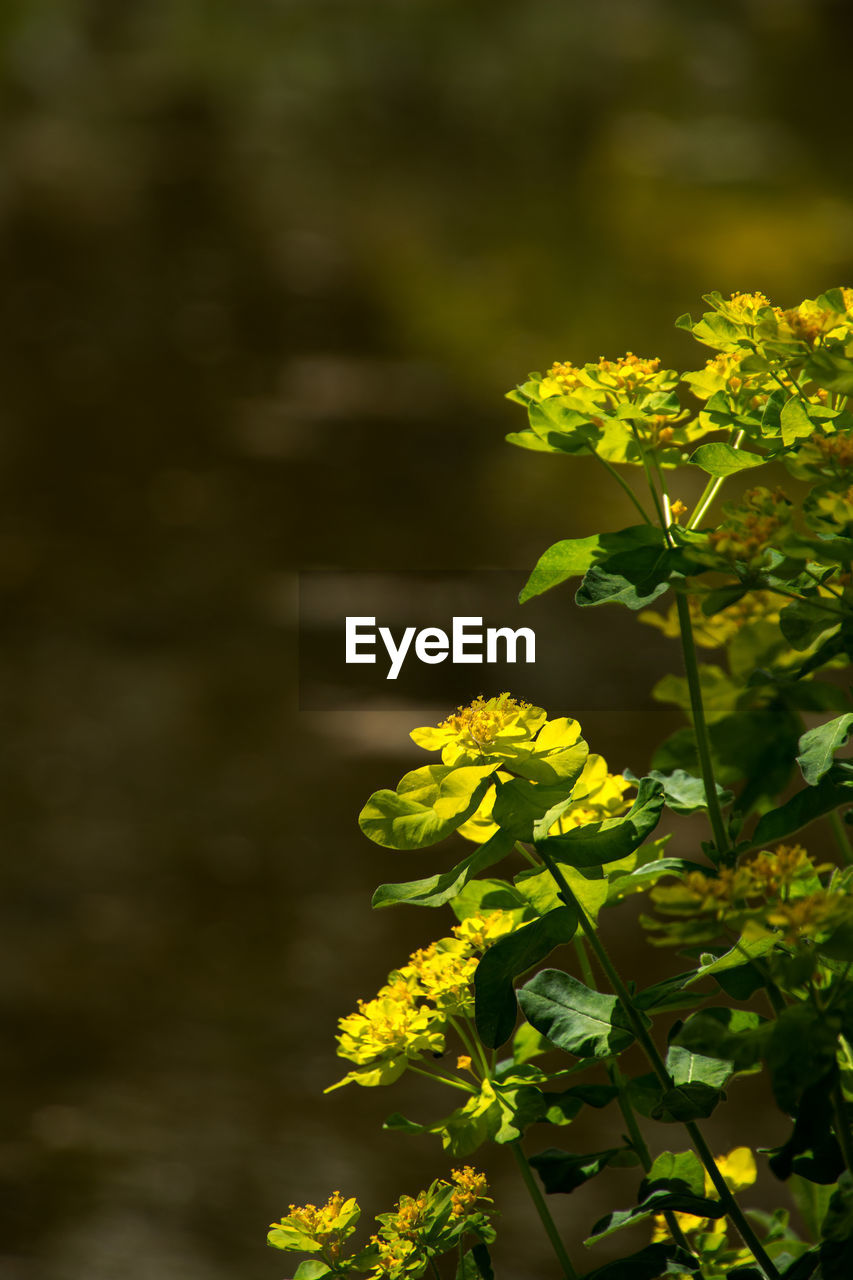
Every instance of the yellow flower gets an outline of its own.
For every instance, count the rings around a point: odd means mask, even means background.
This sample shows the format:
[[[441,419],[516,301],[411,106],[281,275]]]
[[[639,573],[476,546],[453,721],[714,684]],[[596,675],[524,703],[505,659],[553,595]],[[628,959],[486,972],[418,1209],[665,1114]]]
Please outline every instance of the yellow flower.
[[[819,890],[805,897],[777,903],[766,915],[766,923],[782,931],[784,939],[788,944],[794,946],[802,940],[830,933],[853,914],[853,905],[847,895]]]
[[[781,318],[795,339],[805,343],[811,347],[828,338],[843,338],[849,335],[853,326],[851,322],[851,300],[853,296],[850,289],[840,289],[845,310],[838,311],[831,305],[822,305],[829,300],[806,299],[797,306],[783,311]]]
[[[542,709],[512,698],[507,692],[487,700],[481,694],[468,706],[461,706],[436,727],[428,726],[415,729],[410,735],[414,742],[428,750],[441,750],[443,764],[479,763],[484,756],[512,757],[520,746],[531,743],[536,733],[546,721],[546,712]]]
[[[358,1001],[358,1011],[339,1020],[338,1055],[358,1064],[368,1064],[381,1058],[401,1055],[408,1059],[420,1057],[425,1053],[441,1053],[444,1047],[444,1033],[443,1022],[435,1009],[381,994],[371,1001]]]
[[[451,929],[453,934],[473,952],[481,954],[500,938],[520,927],[515,913],[508,911],[498,910],[484,914],[475,914],[467,917]]]
[[[478,962],[465,945],[449,938],[437,941],[411,955],[409,962],[400,972],[405,979],[415,979],[419,993],[447,1016],[472,1015],[474,998],[472,985]]]
[[[822,864],[816,867],[804,848],[798,844],[790,846],[780,844],[771,852],[761,851],[746,867],[752,881],[752,891],[769,897],[787,893],[801,880],[814,878],[818,873],[831,869],[831,864]]]
[[[271,1224],[268,1241],[273,1247],[304,1252],[323,1252],[332,1262],[340,1256],[343,1242],[353,1233],[361,1212],[355,1198],[345,1199],[339,1191],[334,1191],[324,1206],[319,1208],[311,1203],[301,1207],[290,1205],[288,1214],[279,1221]]]
[[[371,1236],[370,1243],[377,1249],[378,1259],[373,1269],[373,1275],[387,1277],[392,1280],[405,1274],[408,1263],[416,1260],[412,1257],[418,1253],[416,1242],[397,1235],[393,1240],[387,1240],[377,1236]]]
[[[471,1211],[478,1200],[491,1198],[488,1195],[489,1188],[485,1175],[477,1172],[470,1166],[466,1166],[461,1169],[451,1171],[451,1179],[456,1189],[451,1197],[452,1211],[452,1217],[463,1217]]]
[[[744,372],[743,361],[752,354],[749,350],[720,351],[708,360],[702,370],[683,374],[683,380],[698,399],[707,400],[720,391],[725,392],[730,402],[740,409],[756,409],[767,401],[769,390],[766,373]]]

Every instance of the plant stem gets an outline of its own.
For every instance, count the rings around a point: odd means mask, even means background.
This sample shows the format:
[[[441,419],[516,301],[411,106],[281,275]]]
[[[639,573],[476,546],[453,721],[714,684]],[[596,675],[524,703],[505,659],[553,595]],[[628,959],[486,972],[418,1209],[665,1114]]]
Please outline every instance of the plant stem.
[[[557,1257],[567,1280],[578,1280],[578,1274],[573,1266],[527,1159],[520,1145],[520,1139],[516,1140],[510,1144],[519,1167],[523,1179]]]
[[[520,841],[516,841],[514,846],[515,850],[521,854],[531,866],[539,868],[541,864],[537,860],[524,846]]]
[[[610,463],[593,450],[593,455],[616,481],[624,491],[638,511],[644,522],[649,525],[653,523],[629,485]]]
[[[660,1053],[645,1024],[644,1016],[635,1006],[628,990],[611,960],[595,929],[552,856],[540,846],[539,852],[557,884],[564,902],[574,908],[594,954],[624,1009],[635,1037],[643,1049],[662,1087],[667,1091],[675,1087]],[[773,1280],[780,1280],[780,1274],[767,1254],[727,1185],[702,1132],[694,1121],[683,1121],[684,1126],[731,1220],[758,1263]]]
[[[676,599],[685,668],[688,683],[695,733],[709,816],[716,846],[721,860],[731,862],[731,851],[719,803],[711,758],[709,737],[705,716],[695,646],[687,596],[681,591],[676,590]]]
[[[661,503],[660,497],[656,488],[649,463],[647,454],[635,425],[631,424],[630,429],[641,455],[641,459],[650,492],[661,529],[666,533],[668,529],[668,522]]]
[[[456,1018],[449,1016],[448,1022],[456,1032],[470,1057],[478,1062],[484,1078],[488,1078],[490,1074],[489,1065],[479,1040],[475,1033],[470,1033]]]
[[[832,1092],[832,1099],[836,1133],[848,1172],[853,1174],[853,1145],[851,1138],[849,1118],[840,1079],[840,1074],[836,1068]]]
[[[836,841],[844,861],[847,866],[853,864],[853,847],[845,829],[845,825],[837,809],[830,814],[830,821]]]
[[[626,1124],[631,1142],[645,1173],[649,1173],[652,1167],[651,1155],[638,1124],[635,1112],[628,1095],[625,1078],[616,1063],[608,1064],[608,1073],[614,1086],[618,1088],[618,1104]],[[694,1252],[678,1221],[677,1214],[671,1210],[665,1210],[663,1215],[672,1239],[689,1254]]]
[[[478,1092],[476,1088],[464,1081],[448,1076],[436,1071],[428,1071],[409,1062],[408,1070],[434,1081],[437,1080],[469,1094],[475,1094]]]
[[[590,988],[594,988],[595,984],[595,979],[583,939],[576,933],[573,940],[575,949],[577,953],[582,976],[585,982]]]

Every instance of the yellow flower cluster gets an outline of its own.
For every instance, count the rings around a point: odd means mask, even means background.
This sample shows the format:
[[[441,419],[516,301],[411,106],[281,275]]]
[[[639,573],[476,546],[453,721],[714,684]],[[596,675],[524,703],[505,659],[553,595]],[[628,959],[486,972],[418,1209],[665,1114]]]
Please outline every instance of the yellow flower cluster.
[[[766,375],[762,372],[745,371],[742,364],[752,353],[748,350],[720,351],[705,362],[704,369],[684,374],[683,380],[698,399],[707,400],[721,390],[740,408],[755,409],[766,403],[769,392],[766,382]]]
[[[412,980],[412,994],[423,999],[449,1016],[460,1014],[468,1017],[473,1011],[473,998],[472,985],[479,958],[471,953],[465,941],[455,946],[449,938],[442,943],[436,942],[411,954],[409,962],[400,972],[402,979]]]
[[[641,358],[629,351],[624,356],[612,359],[601,356],[597,362],[591,362],[579,368],[570,362],[554,362],[542,383],[542,395],[558,393],[571,395],[592,390],[600,393],[600,407],[604,408],[626,398],[633,401],[639,394],[671,391],[678,381],[673,371],[661,369],[660,358]]]
[[[723,928],[736,931],[771,932],[792,947],[826,938],[853,916],[853,901],[844,882],[839,888],[825,888],[818,877],[834,868],[829,864],[815,864],[801,845],[779,845],[773,852],[763,851],[752,860],[733,868],[722,868],[713,876],[698,870],[685,874],[676,885],[656,885],[649,895],[660,913],[677,919],[669,923],[645,919],[646,927],[661,935],[654,940],[663,945],[681,945],[688,936],[695,941],[717,937]]]
[[[334,1191],[324,1205],[319,1208],[311,1203],[301,1206],[290,1205],[287,1215],[277,1222],[270,1224],[269,1243],[275,1247],[306,1252],[320,1252],[332,1264],[340,1258],[344,1241],[353,1234],[361,1212],[355,1198],[345,1199],[339,1191]]]
[[[827,337],[843,337],[849,334],[853,325],[853,290],[845,287],[840,290],[845,310],[838,311],[831,307],[822,306],[818,300],[807,299],[794,308],[787,309],[782,312],[780,318],[794,338],[812,347]]]
[[[477,1201],[491,1199],[488,1195],[489,1188],[485,1175],[477,1172],[470,1166],[466,1166],[461,1169],[452,1171],[451,1176],[455,1189],[451,1198],[452,1216],[459,1218],[468,1214],[474,1207]]]
[[[528,730],[545,718],[545,713],[525,702],[516,700],[506,692],[487,701],[481,694],[468,706],[459,706],[456,711],[439,724],[438,729],[444,730],[449,739],[455,739],[466,749],[473,748],[482,753],[486,753],[493,749],[499,737],[505,738],[509,735],[519,738],[526,736]],[[532,711],[536,714],[531,717],[524,714]]]
[[[384,1277],[388,1280],[400,1280],[404,1276],[416,1277],[422,1274],[432,1258],[452,1248],[466,1227],[479,1226],[485,1222],[476,1202],[489,1199],[486,1177],[467,1166],[451,1172],[451,1181],[438,1180],[414,1197],[402,1196],[393,1212],[379,1215],[380,1231],[369,1240],[377,1258],[371,1273],[376,1277]],[[447,1212],[448,1192],[450,1196],[449,1216]]]
[[[364,1272],[369,1266],[371,1276],[388,1280],[417,1280],[436,1257],[456,1249],[465,1235],[469,1233],[483,1241],[493,1241],[495,1233],[480,1203],[490,1200],[486,1177],[468,1166],[452,1171],[450,1181],[439,1179],[415,1196],[402,1195],[392,1212],[377,1215],[378,1232],[370,1237],[368,1249],[356,1255],[343,1256],[343,1243],[355,1230],[361,1211],[355,1199],[346,1199],[336,1191],[320,1209],[311,1204],[300,1207],[291,1205],[287,1216],[272,1224],[268,1236],[268,1244],[283,1250],[319,1254],[329,1269],[340,1275],[355,1271]]]
[[[417,1058],[428,1052],[441,1053],[444,1047],[444,1025],[434,1009],[416,1004],[404,984],[394,982],[381,990],[377,997],[368,1001],[358,1000],[358,1011],[343,1018],[339,1021],[338,1055],[359,1064],[366,1064],[384,1057],[402,1055],[408,1058]]]
[[[436,726],[425,726],[413,730],[410,736],[416,744],[428,750],[442,750],[442,763],[451,766],[477,762],[488,756],[510,759],[522,749],[531,747],[537,734],[546,722],[547,714],[543,709],[515,699],[508,692],[489,699],[479,696],[468,706],[462,706]]]
[[[748,293],[744,292],[735,292],[730,295],[730,299],[720,307],[721,313],[734,323],[742,325],[754,325],[759,321],[762,312],[769,308],[778,316],[782,313],[779,308],[771,305],[766,295],[761,292]]]
[[[444,1050],[448,1019],[473,1016],[473,979],[481,954],[500,937],[517,927],[516,913],[497,911],[469,916],[453,929],[454,936],[442,938],[411,954],[406,964],[392,972],[374,999],[358,1001],[358,1010],[340,1019],[337,1054],[365,1069],[385,1065],[386,1071],[353,1071],[341,1083],[353,1080],[366,1085],[389,1083],[404,1071],[408,1062],[429,1055],[440,1055]]]

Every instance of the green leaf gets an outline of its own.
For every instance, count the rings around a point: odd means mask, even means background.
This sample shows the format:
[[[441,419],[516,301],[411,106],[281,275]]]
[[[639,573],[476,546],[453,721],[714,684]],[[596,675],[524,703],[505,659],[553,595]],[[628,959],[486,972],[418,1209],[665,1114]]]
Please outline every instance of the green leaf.
[[[797,439],[806,438],[813,434],[820,422],[813,422],[800,398],[794,396],[782,407],[780,416],[783,445],[789,446],[795,443]]]
[[[803,734],[799,741],[797,760],[804,778],[809,785],[816,785],[832,766],[835,752],[846,743],[853,728],[853,713],[847,713],[836,718]]]
[[[451,909],[459,920],[488,911],[499,910],[518,912],[518,920],[522,918],[525,912],[529,915],[529,904],[522,894],[506,881],[499,879],[482,878],[469,880],[451,902]]]
[[[299,1265],[294,1274],[294,1280],[321,1280],[322,1277],[332,1274],[332,1270],[326,1263],[319,1259],[305,1259]]]
[[[594,991],[560,970],[548,969],[538,974],[518,992],[518,1001],[526,1018],[537,1030],[560,1048],[579,1057],[606,1057],[619,1054],[633,1042],[634,1036],[627,1014],[616,997]]]
[[[541,556],[519,596],[519,602],[523,603],[573,577],[585,574],[596,562],[607,559],[612,554],[644,546],[655,546],[660,547],[664,545],[662,532],[651,525],[638,525],[616,532],[593,535],[585,538],[564,540],[553,545]]]
[[[647,1246],[631,1255],[608,1263],[586,1274],[583,1280],[658,1280],[668,1276],[683,1278],[685,1273],[697,1274],[700,1266],[699,1258],[670,1242],[662,1242]]]
[[[669,1210],[715,1219],[725,1216],[725,1210],[719,1201],[683,1191],[676,1182],[671,1190],[664,1182],[638,1205],[626,1210],[612,1212],[593,1225],[592,1233],[585,1239],[584,1244],[589,1245],[653,1215]]]
[[[768,1152],[770,1169],[777,1178],[785,1180],[793,1175],[800,1181],[808,1180],[809,1184],[831,1185],[835,1183],[844,1167],[844,1161],[839,1144],[832,1130],[834,1120],[832,1098],[834,1072],[830,1071],[827,1075],[814,1081],[804,1090],[800,1099],[793,1129],[787,1141],[774,1151]],[[819,1229],[812,1232],[815,1239],[819,1237]]]
[[[740,471],[764,465],[768,459],[744,450],[735,448],[725,443],[708,443],[699,446],[690,457],[688,461],[714,477],[726,477]]]
[[[380,885],[373,894],[372,907],[377,908],[403,903],[427,907],[439,907],[455,897],[470,879],[501,860],[512,850],[514,842],[511,835],[503,831],[499,831],[467,858],[446,872],[414,881]]]
[[[572,907],[562,906],[500,939],[486,951],[475,972],[475,1016],[478,1033],[484,1044],[491,1048],[497,1048],[511,1036],[516,1022],[517,1010],[513,979],[540,962],[559,944],[570,941],[578,927],[577,911]]]
[[[635,1152],[623,1146],[582,1154],[572,1154],[552,1147],[531,1157],[529,1162],[539,1175],[547,1194],[561,1193],[569,1194],[609,1166],[622,1167],[638,1165],[639,1160]]]
[[[536,848],[552,856],[555,860],[577,867],[596,867],[624,858],[638,848],[657,826],[664,801],[664,791],[659,783],[649,778],[643,778],[640,782],[637,796],[630,811],[625,815],[576,828],[561,835],[549,837],[536,842]]]
[[[526,868],[515,876],[514,883],[518,890],[541,916],[563,904],[558,888],[549,870],[540,871],[534,868]],[[561,870],[577,900],[589,918],[596,923],[601,908],[608,899],[609,890],[608,879],[604,876],[590,878],[574,868],[564,864]]]
[[[657,770],[651,770],[647,776],[658,783],[663,787],[666,806],[675,813],[684,815],[707,809],[707,801],[703,779],[689,773],[681,768],[667,774]],[[716,794],[721,805],[726,806],[733,800],[733,794],[716,784]]]
[[[795,1113],[803,1093],[814,1081],[827,1075],[835,1063],[837,1044],[837,1030],[832,1027],[824,1014],[809,1004],[789,1005],[773,1024],[766,1053],[774,1095],[779,1106],[790,1114]]]
[[[822,388],[847,395],[853,393],[853,361],[837,349],[831,350],[824,346],[819,346],[814,349],[804,368],[804,373],[807,378],[814,381]]]
[[[808,787],[797,793],[783,805],[764,814],[757,825],[752,840],[752,847],[757,848],[777,842],[798,831],[816,819],[853,800],[853,767],[837,762],[821,779],[816,787]]]
[[[735,1062],[722,1056],[721,1043],[730,1044],[724,1037],[736,1036],[757,1028],[759,1021],[758,1015],[749,1011],[722,1009],[710,1009],[691,1015],[668,1050],[666,1065],[675,1087],[665,1091],[653,1114],[658,1118],[670,1121],[685,1121],[708,1117],[722,1098],[722,1090],[735,1071]],[[695,1050],[700,1044],[705,1047],[710,1042],[715,1050],[711,1056]]]
[[[686,985],[695,977],[697,970],[693,969],[664,979],[638,992],[634,997],[634,1002],[637,1007],[647,1012],[655,1012],[696,1005],[697,995],[685,994]]]
[[[494,1273],[488,1248],[484,1243],[478,1243],[464,1253],[457,1267],[455,1280],[494,1280]]]
[[[721,973],[746,966],[753,960],[768,954],[776,945],[776,938],[770,934],[748,939],[741,938],[737,944],[720,956],[700,965],[694,976],[687,980],[688,985],[710,976],[716,977]]]
[[[649,1172],[641,1185],[640,1194],[641,1201],[649,1193],[662,1185],[675,1189],[679,1187],[691,1194],[699,1196],[704,1195],[705,1177],[703,1165],[695,1152],[687,1151],[678,1153],[663,1152],[655,1159]]]
[[[764,1022],[755,1011],[741,1009],[712,1008],[699,1011],[688,1018],[677,1034],[670,1052],[679,1048],[687,1051],[687,1058],[680,1058],[674,1067],[681,1077],[689,1070],[692,1078],[703,1080],[715,1088],[721,1088],[735,1071],[747,1070],[759,1062],[776,1025]]]
[[[822,1228],[823,1239],[839,1242],[850,1240],[853,1235],[853,1176],[846,1170],[840,1177],[836,1188],[831,1198]]]
[[[438,842],[449,835],[476,811],[489,785],[490,777],[499,766],[495,764],[454,769],[441,764],[430,764],[407,774],[400,780],[396,791],[380,790],[372,795],[359,816],[359,824],[365,835],[377,844],[399,850],[419,849]]]
[[[612,556],[600,564],[595,564],[587,571],[575,597],[576,602],[581,608],[610,603],[622,604],[634,611],[645,607],[666,591],[672,579],[697,570],[698,566],[681,548],[665,549],[651,546]]]
[[[823,1223],[835,1188],[832,1184],[823,1185],[810,1181],[798,1174],[792,1174],[788,1184],[791,1195],[813,1240],[820,1239]]]
[[[575,748],[575,765],[572,776],[552,785],[530,781],[525,778],[516,778],[504,783],[498,782],[492,813],[493,820],[515,840],[532,841],[537,826],[544,825],[546,831],[554,824],[557,814],[571,803],[571,789],[581,772],[588,756],[588,750],[585,743]]]

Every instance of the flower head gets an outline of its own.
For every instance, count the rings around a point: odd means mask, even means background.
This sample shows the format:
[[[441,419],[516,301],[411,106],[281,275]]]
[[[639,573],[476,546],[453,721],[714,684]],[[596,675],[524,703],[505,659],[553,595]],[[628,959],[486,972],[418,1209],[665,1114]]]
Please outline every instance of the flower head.
[[[339,1191],[335,1191],[321,1208],[311,1204],[299,1207],[291,1204],[288,1213],[280,1221],[271,1224],[267,1240],[274,1248],[304,1252],[321,1252],[332,1262],[340,1258],[343,1243],[355,1230],[361,1211],[355,1198],[345,1199]]]

